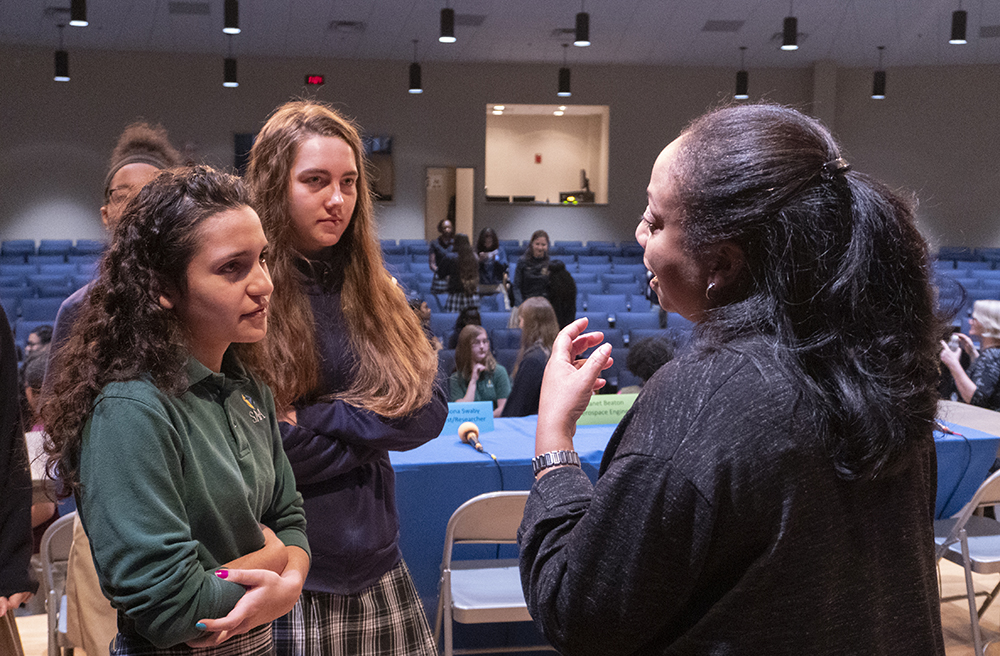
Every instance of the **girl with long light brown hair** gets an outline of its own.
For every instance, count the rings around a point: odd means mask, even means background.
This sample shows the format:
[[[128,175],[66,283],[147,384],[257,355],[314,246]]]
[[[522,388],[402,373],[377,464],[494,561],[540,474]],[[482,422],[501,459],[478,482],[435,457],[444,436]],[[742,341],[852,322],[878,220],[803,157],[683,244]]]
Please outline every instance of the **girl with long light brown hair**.
[[[403,293],[385,270],[377,237],[363,145],[356,126],[327,105],[313,101],[293,101],[278,108],[267,121],[253,146],[247,175],[271,248],[271,268],[275,285],[271,332],[266,344],[275,363],[268,379],[284,417],[280,429],[305,505],[308,537],[315,558],[298,605],[289,615],[275,622],[275,641],[279,654],[436,654],[423,608],[399,550],[394,475],[387,452],[414,448],[440,434],[447,412],[443,388],[435,382],[437,359]],[[359,644],[356,636],[371,636],[368,648]]]

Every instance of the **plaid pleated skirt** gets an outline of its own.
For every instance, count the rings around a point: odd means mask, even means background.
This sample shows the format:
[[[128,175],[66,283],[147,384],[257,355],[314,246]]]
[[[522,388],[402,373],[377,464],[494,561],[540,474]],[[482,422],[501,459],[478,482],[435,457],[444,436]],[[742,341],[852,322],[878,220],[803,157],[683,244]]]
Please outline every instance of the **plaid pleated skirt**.
[[[110,656],[159,656],[163,655],[208,656],[273,656],[275,652],[272,637],[272,624],[266,624],[255,628],[245,634],[233,637],[216,647],[192,648],[183,643],[172,647],[158,648],[142,638],[122,633],[118,633],[111,645]]]
[[[441,293],[447,293],[448,283],[449,283],[448,278],[437,277],[436,273],[432,279],[431,286],[431,292],[436,294]]]
[[[468,307],[478,307],[480,303],[480,299],[479,294],[449,293],[446,302],[444,311],[451,313],[459,312]]]
[[[360,593],[344,596],[327,593],[304,591],[291,613],[274,621],[274,639],[277,656],[437,656],[437,650],[420,600],[406,565],[402,561],[374,584]]]

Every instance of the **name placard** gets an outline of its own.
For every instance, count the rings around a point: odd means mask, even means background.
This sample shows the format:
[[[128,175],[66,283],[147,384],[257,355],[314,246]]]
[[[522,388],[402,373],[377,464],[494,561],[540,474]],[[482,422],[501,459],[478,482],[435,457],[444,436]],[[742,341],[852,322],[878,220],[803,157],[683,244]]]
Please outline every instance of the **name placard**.
[[[578,420],[577,425],[618,424],[634,402],[638,394],[598,394],[592,396],[587,408]]]
[[[471,421],[477,425],[481,434],[494,430],[493,404],[489,401],[481,402],[454,402],[448,404],[449,413],[440,435],[451,435],[457,437],[458,426],[467,421]]]

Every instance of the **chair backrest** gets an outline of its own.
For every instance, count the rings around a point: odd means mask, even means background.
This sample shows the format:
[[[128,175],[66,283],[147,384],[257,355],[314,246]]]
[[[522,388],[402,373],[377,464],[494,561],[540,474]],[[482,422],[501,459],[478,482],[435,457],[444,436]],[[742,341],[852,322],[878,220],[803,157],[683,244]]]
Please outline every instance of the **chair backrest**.
[[[980,486],[971,499],[954,517],[956,519],[955,523],[946,539],[938,546],[936,555],[938,559],[948,550],[949,546],[958,540],[960,532],[965,526],[971,516],[977,508],[1000,504],[1000,471],[997,471],[987,478]]]
[[[516,543],[517,531],[522,518],[529,491],[506,491],[481,494],[463,503],[453,514],[449,520],[446,531],[442,568],[450,569],[453,544],[509,544]]]

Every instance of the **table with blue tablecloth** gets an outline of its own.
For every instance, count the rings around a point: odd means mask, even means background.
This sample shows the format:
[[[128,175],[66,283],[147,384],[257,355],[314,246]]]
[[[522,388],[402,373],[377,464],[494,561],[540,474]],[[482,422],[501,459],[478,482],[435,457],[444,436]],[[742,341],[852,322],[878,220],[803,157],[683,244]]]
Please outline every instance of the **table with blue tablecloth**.
[[[459,440],[458,435],[446,434],[414,450],[392,453],[391,458],[396,474],[401,548],[429,616],[433,621],[438,597],[438,585],[446,525],[453,511],[465,501],[481,493],[502,490],[529,490],[533,482],[530,460],[534,453],[534,434],[537,416],[495,419],[495,430],[480,435],[485,450],[496,456],[496,461]],[[950,516],[964,505],[986,477],[1000,447],[1000,414],[945,402],[941,413],[942,425],[954,433],[935,432],[938,464],[938,487],[936,513],[938,517]],[[574,442],[585,471],[595,481],[603,453],[615,425],[578,426]],[[516,557],[516,549],[512,547],[501,552],[502,557]]]

